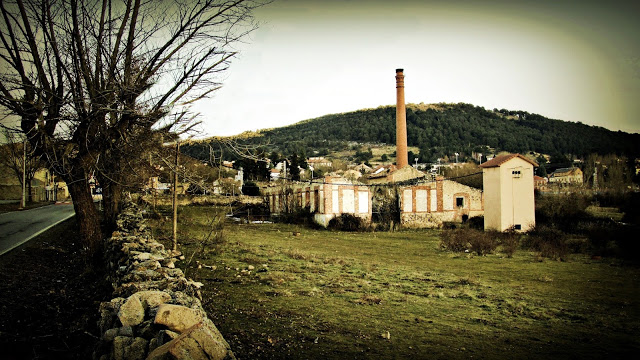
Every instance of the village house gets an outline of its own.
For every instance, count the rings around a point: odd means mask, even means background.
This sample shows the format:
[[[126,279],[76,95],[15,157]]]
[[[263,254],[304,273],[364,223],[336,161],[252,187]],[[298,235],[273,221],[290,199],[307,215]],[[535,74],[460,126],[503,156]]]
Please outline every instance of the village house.
[[[375,184],[396,183],[410,180],[427,178],[425,174],[411,166],[406,166],[400,169],[399,169],[394,165],[377,166],[369,175],[367,178],[367,182],[371,184]]]
[[[331,167],[333,162],[323,157],[311,157],[307,159],[307,164],[311,167],[315,169],[319,167]]]
[[[556,184],[564,184],[583,185],[583,174],[582,170],[576,167],[572,167],[570,168],[561,168],[554,171],[549,177],[549,183]]]
[[[275,168],[271,169],[270,170],[270,180],[274,181],[279,179],[281,174],[281,172],[279,169]]]
[[[358,171],[363,174],[372,172],[374,170],[370,167],[363,163],[360,164],[353,167],[353,170]]]
[[[547,178],[535,175],[534,176],[534,188],[538,190],[546,190],[549,180]]]
[[[66,200],[70,197],[66,183],[62,179],[57,177],[44,167],[36,171],[30,185],[31,193],[30,199],[35,202],[48,201],[61,201]],[[0,170],[0,200],[12,200],[19,201],[22,197],[22,185],[13,171],[1,165]],[[29,188],[29,184],[27,184],[27,192]],[[29,198],[29,194],[27,194],[27,201]]]

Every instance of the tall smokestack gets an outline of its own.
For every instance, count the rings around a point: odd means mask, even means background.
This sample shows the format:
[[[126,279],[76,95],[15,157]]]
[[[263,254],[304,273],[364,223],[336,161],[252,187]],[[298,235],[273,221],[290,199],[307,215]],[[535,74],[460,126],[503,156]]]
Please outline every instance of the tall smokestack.
[[[396,69],[396,84],[397,94],[396,117],[396,165],[398,169],[408,166],[407,134],[406,125],[406,114],[404,90],[404,78],[403,69]]]

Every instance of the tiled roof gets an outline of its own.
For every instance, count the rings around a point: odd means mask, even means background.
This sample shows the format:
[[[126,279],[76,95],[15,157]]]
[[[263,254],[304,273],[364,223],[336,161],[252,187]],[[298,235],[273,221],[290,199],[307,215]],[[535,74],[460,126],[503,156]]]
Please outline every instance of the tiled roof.
[[[520,154],[508,154],[504,155],[498,156],[486,162],[479,165],[479,167],[484,168],[488,168],[501,166],[504,163],[512,159],[517,157],[522,159],[530,163],[535,167],[539,166],[538,165],[537,163],[527,158]]]

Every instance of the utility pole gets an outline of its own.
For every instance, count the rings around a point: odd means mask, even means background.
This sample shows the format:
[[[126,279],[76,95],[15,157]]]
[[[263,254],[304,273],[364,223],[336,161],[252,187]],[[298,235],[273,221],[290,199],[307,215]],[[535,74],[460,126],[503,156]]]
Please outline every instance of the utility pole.
[[[27,138],[25,137],[23,144],[23,154],[22,185],[22,197],[21,202],[20,209],[24,209],[26,206],[26,154]]]
[[[173,245],[172,251],[177,251],[177,185],[178,181],[179,151],[179,142],[177,139],[176,144],[176,148],[175,163],[173,183],[173,199],[172,203],[173,207],[173,235],[172,239]]]

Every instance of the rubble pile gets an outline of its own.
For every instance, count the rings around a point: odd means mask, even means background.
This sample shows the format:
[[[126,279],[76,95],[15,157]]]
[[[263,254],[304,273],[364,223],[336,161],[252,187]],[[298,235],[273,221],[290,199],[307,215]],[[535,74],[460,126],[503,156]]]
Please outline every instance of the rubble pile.
[[[200,283],[186,279],[181,269],[174,267],[180,253],[165,250],[163,245],[152,238],[139,209],[134,203],[127,203],[117,221],[117,229],[106,243],[105,256],[109,272],[108,276],[113,286],[115,299],[101,303],[99,326],[102,335],[93,357],[100,360],[171,359],[236,359],[230,347],[201,306]]]

